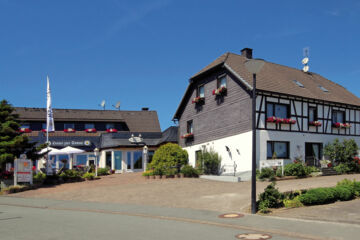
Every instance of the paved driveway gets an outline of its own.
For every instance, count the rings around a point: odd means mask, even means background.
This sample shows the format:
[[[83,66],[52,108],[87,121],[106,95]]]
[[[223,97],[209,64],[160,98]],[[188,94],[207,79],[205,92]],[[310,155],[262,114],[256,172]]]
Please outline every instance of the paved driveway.
[[[126,174],[116,174],[104,177],[100,180],[86,182],[62,184],[57,186],[38,189],[11,195],[11,196],[22,197],[39,198],[93,202],[101,202],[130,204],[159,206],[196,209],[225,212],[248,212],[250,201],[250,194],[251,186],[250,182],[230,183],[232,182],[221,182],[209,180],[192,178],[152,180],[147,180],[142,177],[140,173],[130,173]],[[277,185],[281,191],[285,191],[292,190],[325,186],[334,186],[339,181],[345,178],[360,180],[360,174],[354,175],[347,175],[309,178],[293,180],[279,181]],[[257,189],[259,193],[270,183],[267,182],[257,182]]]

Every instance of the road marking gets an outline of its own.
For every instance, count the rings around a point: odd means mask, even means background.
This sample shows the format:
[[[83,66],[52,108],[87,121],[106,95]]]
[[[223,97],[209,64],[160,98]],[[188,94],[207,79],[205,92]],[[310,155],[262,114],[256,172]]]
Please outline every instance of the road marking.
[[[43,209],[54,210],[67,211],[84,212],[99,213],[119,215],[139,217],[174,221],[191,223],[207,225],[228,228],[241,230],[252,231],[258,233],[267,233],[294,238],[298,238],[306,240],[337,240],[333,238],[314,236],[306,234],[297,233],[284,231],[285,230],[267,229],[261,229],[259,228],[246,226],[215,222],[203,220],[192,219],[188,218],[175,217],[152,215],[148,214],[136,213],[124,212],[93,209],[66,208],[62,207],[50,207],[33,206],[20,204],[16,204],[0,203],[0,205],[7,206],[19,207],[30,208]]]

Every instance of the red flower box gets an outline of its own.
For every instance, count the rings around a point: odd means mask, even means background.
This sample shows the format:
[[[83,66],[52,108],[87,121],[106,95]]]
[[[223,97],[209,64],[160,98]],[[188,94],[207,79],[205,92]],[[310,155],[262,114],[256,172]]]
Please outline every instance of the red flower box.
[[[191,138],[195,135],[192,133],[187,133],[183,135],[180,137],[183,139],[185,139]]]
[[[277,121],[277,118],[273,116],[272,117],[268,117],[266,120],[266,122],[272,122],[273,123]]]
[[[312,126],[317,126],[315,127],[319,126],[322,126],[322,123],[318,121],[313,121],[309,122],[309,125]]]
[[[45,129],[40,130],[45,133],[48,131]]]
[[[336,128],[349,128],[352,126],[348,123],[343,123],[337,122],[333,124],[333,127]]]
[[[116,133],[117,131],[118,130],[114,128],[111,128],[106,130],[108,133]]]
[[[68,133],[72,133],[76,132],[75,129],[71,128],[66,128],[68,129],[64,129],[64,132]]]
[[[195,102],[195,104],[202,103],[204,102],[205,98],[203,97],[195,97],[192,101],[193,105]]]
[[[30,133],[33,131],[29,128],[21,128],[20,127],[19,132],[24,133]]]
[[[296,122],[297,121],[290,118],[279,118],[272,116],[273,117],[268,117],[266,120],[266,122],[278,123],[291,124],[295,124]]]
[[[90,133],[95,133],[98,131],[94,128],[88,128],[90,129],[85,129],[85,132]]]
[[[212,93],[214,95],[220,96],[226,93],[227,92],[227,88],[224,86],[221,87],[213,90]]]

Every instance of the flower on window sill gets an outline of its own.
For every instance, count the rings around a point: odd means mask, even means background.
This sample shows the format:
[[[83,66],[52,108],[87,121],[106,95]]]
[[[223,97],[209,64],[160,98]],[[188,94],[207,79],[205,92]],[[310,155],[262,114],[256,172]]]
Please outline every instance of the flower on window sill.
[[[352,126],[348,123],[343,123],[337,122],[333,124],[333,127],[336,128],[349,128]]]
[[[116,133],[117,131],[118,130],[114,128],[110,128],[106,130],[108,133]]]
[[[322,123],[318,121],[310,121],[309,124],[311,126],[317,126],[315,127],[319,126],[322,126]]]
[[[64,129],[64,132],[68,133],[72,133],[76,132],[75,129],[71,128],[66,128],[68,129]]]
[[[98,131],[94,128],[88,128],[90,129],[85,129],[85,132],[90,133],[95,133]]]
[[[188,139],[193,137],[195,135],[192,133],[187,133],[183,135],[180,137],[183,139]]]
[[[212,93],[214,95],[220,96],[223,95],[227,92],[227,88],[224,86],[221,87],[213,90]]]
[[[43,129],[40,131],[46,133],[47,131],[47,129]]]
[[[19,132],[24,133],[30,133],[33,131],[29,128],[21,128],[20,127]]]
[[[289,124],[295,124],[296,122],[297,121],[290,118],[278,118],[274,116],[271,117],[268,117],[266,120],[266,122],[278,123]]]
[[[195,104],[199,103],[203,103],[205,99],[204,97],[195,97],[192,101],[193,105],[195,102]]]

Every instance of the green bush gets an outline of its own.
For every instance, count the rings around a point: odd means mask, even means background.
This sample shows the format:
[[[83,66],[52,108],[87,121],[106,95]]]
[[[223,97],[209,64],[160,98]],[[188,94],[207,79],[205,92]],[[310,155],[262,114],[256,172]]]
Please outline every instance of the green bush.
[[[273,169],[271,168],[263,168],[260,170],[259,179],[262,179],[271,178],[275,176],[275,173]]]
[[[109,175],[109,168],[108,167],[106,168],[98,168],[97,171],[97,175],[100,176]]]
[[[356,182],[355,180],[352,181],[348,179],[343,179],[343,180],[337,183],[337,187],[342,186],[344,186],[349,188],[354,192],[352,193],[356,196],[360,196],[360,182]]]
[[[95,174],[94,173],[86,172],[88,173],[84,173],[82,177],[82,178],[86,179],[91,180],[95,179]]]
[[[182,149],[178,144],[168,143],[158,148],[155,152],[152,159],[151,163],[150,163],[148,168],[155,170],[153,171],[160,174],[156,174],[158,175],[163,175],[165,171],[169,169],[176,168],[180,169],[183,165],[187,164],[188,160],[188,155],[187,151]]]
[[[340,164],[334,167],[335,171],[339,174],[343,174],[350,173],[351,171],[351,170],[347,163],[340,163]]]
[[[203,170],[205,174],[209,174],[218,175],[219,173],[221,161],[221,157],[218,153],[213,150],[215,149],[210,149],[210,151],[207,150],[207,149],[204,149],[197,155],[198,159],[198,164],[201,170],[201,166],[203,165]]]
[[[342,143],[338,140],[340,139],[335,139],[334,142],[327,144],[324,149],[324,155],[329,157],[331,160],[336,162],[337,163],[348,163],[352,161],[353,161],[353,159],[358,153],[359,148],[358,147],[354,139],[347,140],[345,139]]]
[[[274,182],[271,183],[271,184],[267,186],[264,190],[264,192],[259,195],[258,207],[259,209],[264,208],[278,208],[283,206],[283,194],[280,193],[277,188],[275,188],[276,183]]]
[[[282,172],[282,167],[278,167],[276,170],[275,176],[276,175],[278,177],[283,177]]]
[[[337,200],[343,201],[347,201],[353,199],[355,196],[355,191],[353,187],[351,186],[347,186],[343,185],[345,186],[338,186],[334,188],[336,193],[336,196]]]
[[[299,195],[297,196],[292,199],[284,199],[283,203],[285,208],[293,208],[300,207],[304,206],[300,200],[299,197],[301,196]]]
[[[306,175],[309,175],[314,172],[320,172],[320,169],[314,166],[305,166],[305,171]]]
[[[175,168],[171,169],[167,169],[165,172],[165,175],[168,176],[173,176],[177,174],[178,172],[179,171]]]
[[[307,173],[305,167],[302,163],[296,162],[298,163],[292,163],[285,165],[284,170],[284,175],[287,176],[293,176],[302,177],[307,176]]]
[[[316,189],[311,189],[306,192],[306,193],[299,196],[299,200],[305,205],[315,205],[322,204],[331,203],[336,201],[336,191],[331,188],[314,188]]]
[[[189,165],[184,165],[186,166],[183,166],[180,172],[180,173],[184,174],[185,177],[199,177],[199,175],[198,170]]]
[[[41,172],[39,172],[34,175],[33,176],[33,181],[37,183],[41,183],[41,182],[45,181],[46,177],[46,174]]]

